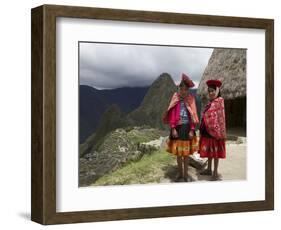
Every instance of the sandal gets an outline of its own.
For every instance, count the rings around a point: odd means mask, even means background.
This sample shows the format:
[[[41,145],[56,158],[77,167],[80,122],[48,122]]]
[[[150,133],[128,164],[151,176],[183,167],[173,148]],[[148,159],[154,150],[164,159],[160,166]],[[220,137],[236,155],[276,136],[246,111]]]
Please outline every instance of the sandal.
[[[222,178],[221,174],[216,174],[218,175],[212,175],[211,180],[212,181],[221,181],[222,179]]]
[[[183,175],[181,174],[177,174],[177,175],[175,179],[176,182],[180,181],[183,177]]]
[[[200,175],[206,175],[211,176],[212,174],[212,170],[207,169],[203,170],[201,173],[200,171]]]
[[[189,177],[184,177],[184,182],[192,182],[193,180]]]

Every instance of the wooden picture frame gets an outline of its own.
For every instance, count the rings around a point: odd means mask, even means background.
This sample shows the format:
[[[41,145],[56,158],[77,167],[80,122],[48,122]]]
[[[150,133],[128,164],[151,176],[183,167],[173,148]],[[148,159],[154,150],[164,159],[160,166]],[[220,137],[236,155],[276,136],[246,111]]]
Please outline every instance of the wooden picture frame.
[[[125,10],[67,6],[49,5],[44,5],[32,9],[32,106],[32,156],[31,161],[32,165],[31,210],[31,220],[43,224],[57,224],[85,222],[164,217],[224,213],[269,210],[274,210],[274,72],[274,21],[270,19],[247,18],[203,15]],[[226,203],[204,204],[137,208],[90,211],[62,212],[56,212],[56,21],[56,17],[64,17],[109,20],[116,20],[136,22],[161,23],[229,27],[261,29],[265,30],[266,49],[265,54],[265,77],[265,91],[266,95],[265,102],[265,122],[266,126],[265,143],[265,200],[261,201],[235,202]]]

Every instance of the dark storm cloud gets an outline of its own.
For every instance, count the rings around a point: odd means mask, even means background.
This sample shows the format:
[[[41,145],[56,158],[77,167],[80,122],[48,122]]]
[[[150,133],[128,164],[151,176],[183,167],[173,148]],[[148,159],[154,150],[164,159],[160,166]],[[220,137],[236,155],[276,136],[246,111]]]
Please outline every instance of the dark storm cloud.
[[[114,44],[87,43],[80,43],[80,85],[89,85],[99,89],[110,88],[116,88],[128,86],[148,86],[161,74],[165,72],[170,74],[176,83],[180,82],[181,74],[183,72],[190,76],[194,82],[198,84],[201,78],[213,50],[214,49],[204,48],[175,47],[161,46],[128,45]]]

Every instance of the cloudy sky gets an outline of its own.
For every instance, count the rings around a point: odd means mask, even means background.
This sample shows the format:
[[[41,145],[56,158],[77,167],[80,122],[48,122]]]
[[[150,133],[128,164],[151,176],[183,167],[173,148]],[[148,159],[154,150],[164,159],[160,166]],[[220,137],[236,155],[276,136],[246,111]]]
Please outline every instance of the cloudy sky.
[[[177,85],[181,78],[181,73],[186,73],[195,82],[196,88],[199,83],[205,68],[212,53],[213,49],[209,48],[174,47],[172,46],[154,46],[142,45],[120,44],[90,43],[79,42],[80,47],[79,48],[80,52],[79,56],[80,66],[79,72],[80,85],[89,85],[99,89],[109,89],[129,86],[133,87],[138,86],[146,86],[151,85],[154,80],[161,74],[165,72],[170,74]]]

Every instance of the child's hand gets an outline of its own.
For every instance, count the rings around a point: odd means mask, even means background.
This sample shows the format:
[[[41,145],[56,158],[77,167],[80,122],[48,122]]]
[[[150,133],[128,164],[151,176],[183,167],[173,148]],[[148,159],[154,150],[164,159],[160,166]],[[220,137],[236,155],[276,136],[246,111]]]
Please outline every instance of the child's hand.
[[[178,134],[175,128],[173,128],[172,131],[172,136],[175,138],[179,137],[178,136]]]
[[[194,131],[192,130],[190,130],[189,133],[189,138],[192,139],[194,135]]]

